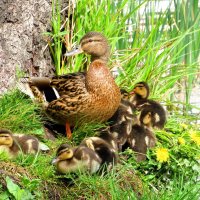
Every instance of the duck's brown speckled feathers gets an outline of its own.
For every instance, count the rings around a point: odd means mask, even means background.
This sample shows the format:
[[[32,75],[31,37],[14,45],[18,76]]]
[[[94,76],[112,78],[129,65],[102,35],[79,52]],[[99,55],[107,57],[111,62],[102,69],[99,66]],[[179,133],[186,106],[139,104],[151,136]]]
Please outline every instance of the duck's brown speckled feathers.
[[[107,63],[110,52],[107,40],[101,33],[95,32],[89,32],[80,40],[80,45],[76,51],[83,52],[87,54],[91,55],[91,63],[86,73],[79,72],[77,73],[73,73],[61,76],[56,76],[48,80],[50,81],[45,81],[45,85],[49,85],[57,92],[57,97],[48,104],[45,104],[46,112],[48,116],[59,124],[65,125],[67,123],[71,125],[76,125],[77,123],[102,122],[106,121],[114,114],[118,107],[120,102],[120,91],[113,78],[107,66]],[[34,77],[35,80],[32,82],[32,86],[36,85],[39,89],[39,85]],[[75,54],[73,51],[66,53],[67,56]]]
[[[65,95],[71,98],[71,97],[75,97],[76,95],[80,95],[86,93],[86,88],[82,87],[83,84],[85,84],[85,72],[78,72],[76,73],[72,73],[60,76],[56,76],[52,77],[50,84],[50,86],[54,87],[56,89],[60,96]]]

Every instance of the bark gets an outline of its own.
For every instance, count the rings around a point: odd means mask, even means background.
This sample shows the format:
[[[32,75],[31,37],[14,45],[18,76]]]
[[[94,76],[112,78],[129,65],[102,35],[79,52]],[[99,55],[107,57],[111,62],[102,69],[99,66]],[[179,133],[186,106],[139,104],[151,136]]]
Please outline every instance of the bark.
[[[47,42],[45,41],[45,37],[42,33],[52,28],[50,23],[51,17],[51,4],[50,0],[0,0],[0,95],[9,89],[7,88],[12,88],[15,84],[16,76],[19,70],[23,70],[27,76],[45,76],[51,74],[53,67],[52,60],[50,56],[48,46],[46,49]]]

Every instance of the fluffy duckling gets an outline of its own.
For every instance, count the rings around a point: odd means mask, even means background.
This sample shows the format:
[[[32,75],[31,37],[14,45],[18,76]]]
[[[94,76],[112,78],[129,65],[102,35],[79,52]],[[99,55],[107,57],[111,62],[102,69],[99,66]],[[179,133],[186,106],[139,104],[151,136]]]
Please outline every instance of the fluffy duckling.
[[[151,148],[155,146],[156,142],[156,138],[154,134],[151,130],[151,129],[142,125],[136,124],[132,126],[132,129],[130,135],[129,135],[125,144],[123,147],[123,151],[124,150],[129,147],[131,149],[136,153],[136,158],[138,162],[142,161],[146,159],[146,156],[147,148]]]
[[[122,147],[125,143],[129,134],[130,134],[131,130],[132,124],[137,123],[138,123],[138,120],[135,114],[135,108],[133,104],[128,100],[122,99],[120,105],[115,113],[109,121],[110,121],[110,131],[115,139],[117,140],[119,151],[123,150],[122,149]]]
[[[156,102],[153,102],[149,103],[142,105],[142,108],[140,114],[138,116],[140,123],[146,126],[151,127],[157,128],[160,129],[164,128],[164,126],[166,122],[166,116],[164,108],[158,103]]]
[[[113,135],[110,130],[110,127],[105,128],[99,129],[96,136],[104,140],[112,147],[115,152],[117,152],[119,150],[118,147],[118,143],[116,139]]]
[[[45,145],[39,142],[39,140],[35,137],[30,135],[20,134],[13,134],[9,131],[8,130],[0,129],[0,152],[5,152],[10,158],[14,158],[15,157],[21,152],[25,154],[35,154],[41,150],[49,150],[49,148]]]
[[[110,131],[113,137],[117,140],[118,150],[121,151],[122,151],[122,147],[126,142],[129,135],[131,131],[131,128],[132,124],[130,120],[125,120],[127,121],[122,121],[121,123],[117,123],[113,125],[110,127]]]
[[[55,157],[52,162],[56,167],[57,171],[62,174],[79,171],[88,171],[92,174],[98,171],[101,165],[102,161],[101,159],[96,152],[92,150],[92,149],[85,146],[71,147],[70,145],[66,144],[62,144],[58,149]]]
[[[136,84],[132,92],[131,93],[130,101],[134,104],[137,109],[141,111],[141,113],[139,116],[139,118],[140,122],[146,125],[148,124],[150,124],[145,122],[150,116],[151,122],[151,126],[153,127],[162,129],[163,128],[166,121],[166,113],[162,105],[155,101],[150,99],[148,99],[149,93],[149,87],[147,83],[143,82],[140,82]]]
[[[115,142],[115,141],[108,132],[103,132],[98,136],[90,137],[85,139],[81,142],[80,146],[85,146],[91,149],[98,154],[102,161],[102,165],[106,164],[109,170],[114,164],[118,163],[117,162],[117,145]]]
[[[91,62],[87,71],[85,72],[72,73],[61,76],[56,76],[52,78],[30,78],[29,82],[33,88],[33,86],[43,89],[46,86],[54,88],[54,92],[56,89],[57,98],[49,103],[46,102],[45,106],[47,115],[54,121],[59,124],[66,125],[66,130],[68,137],[71,137],[70,125],[74,126],[74,125],[93,122],[105,122],[113,115],[119,106],[121,97],[119,88],[115,82],[109,69],[108,68],[107,64],[110,52],[107,39],[100,33],[96,32],[90,32],[84,35],[80,41],[80,45],[78,48],[66,53],[65,56],[71,56],[83,52],[91,56]],[[36,94],[40,93],[40,91],[36,90]]]
[[[124,89],[120,89],[121,95],[121,99],[128,100],[130,99],[130,94]]]
[[[135,109],[133,105],[130,101],[126,100],[124,100],[122,99],[118,108],[114,114],[108,121],[111,125],[114,124],[118,124],[122,122],[127,120],[132,119],[135,117],[134,110],[135,112]]]

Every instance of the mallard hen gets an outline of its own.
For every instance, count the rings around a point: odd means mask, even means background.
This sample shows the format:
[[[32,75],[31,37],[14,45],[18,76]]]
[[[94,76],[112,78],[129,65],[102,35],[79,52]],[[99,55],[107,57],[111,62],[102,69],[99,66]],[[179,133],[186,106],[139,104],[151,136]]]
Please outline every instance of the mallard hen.
[[[53,101],[49,100],[49,102],[46,106],[46,113],[55,121],[59,124],[66,125],[66,129],[68,137],[71,137],[71,133],[69,128],[69,124],[72,125],[94,122],[103,122],[109,119],[114,114],[118,107],[120,102],[120,91],[113,78],[107,66],[107,63],[109,55],[109,48],[107,40],[101,33],[95,32],[89,32],[80,40],[80,46],[76,49],[66,53],[66,57],[83,52],[87,54],[91,55],[91,64],[86,72],[73,73],[61,76],[56,76],[50,79],[48,78],[30,78],[29,83],[33,89],[35,94],[41,94],[43,100],[43,90],[49,87],[52,87],[55,93]]]

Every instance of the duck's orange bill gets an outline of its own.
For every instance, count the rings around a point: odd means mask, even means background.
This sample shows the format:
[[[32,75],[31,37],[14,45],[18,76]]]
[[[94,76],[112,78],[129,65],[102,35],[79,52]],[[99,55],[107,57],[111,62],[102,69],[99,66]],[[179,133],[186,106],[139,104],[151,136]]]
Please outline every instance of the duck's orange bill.
[[[70,125],[67,121],[66,123],[66,134],[68,139],[71,139],[72,135],[70,127]]]

